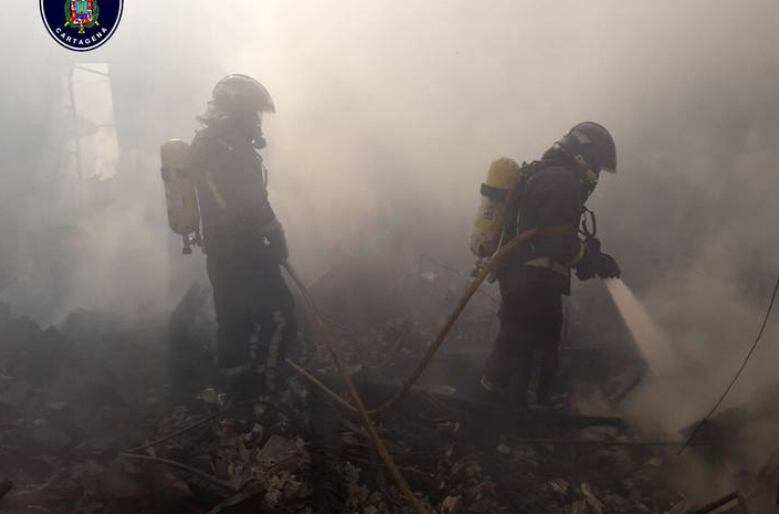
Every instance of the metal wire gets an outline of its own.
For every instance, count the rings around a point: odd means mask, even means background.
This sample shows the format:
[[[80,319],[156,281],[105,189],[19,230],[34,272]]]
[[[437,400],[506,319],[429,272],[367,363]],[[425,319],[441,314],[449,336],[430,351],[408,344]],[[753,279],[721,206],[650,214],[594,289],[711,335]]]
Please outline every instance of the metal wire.
[[[695,427],[692,432],[678,452],[677,455],[681,454],[689,445],[702,427],[717,410],[730,392],[740,377],[746,367],[748,362],[756,349],[761,339],[766,327],[772,311],[779,288],[779,277],[778,275],[765,316],[756,338],[738,370],[730,382],[725,390],[714,405],[706,415]]]

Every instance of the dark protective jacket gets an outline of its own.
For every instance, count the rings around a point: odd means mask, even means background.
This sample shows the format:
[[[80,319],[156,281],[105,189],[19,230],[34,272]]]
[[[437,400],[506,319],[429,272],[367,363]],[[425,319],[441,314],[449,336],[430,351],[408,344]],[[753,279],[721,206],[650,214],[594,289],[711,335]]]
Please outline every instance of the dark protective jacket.
[[[197,133],[192,143],[192,167],[200,205],[205,252],[210,256],[238,256],[247,252],[258,254],[265,246],[265,236],[277,219],[269,202],[262,159],[248,139],[236,142],[226,141],[211,127],[206,127]]]
[[[547,227],[570,226],[571,232],[537,236],[511,256],[498,274],[501,290],[504,295],[527,288],[529,283],[534,287],[547,287],[567,295],[570,291],[570,267],[580,255],[581,247],[577,231],[585,197],[584,187],[573,165],[558,157],[546,155],[544,160],[532,164],[530,176],[521,183],[509,207],[506,237],[510,238],[529,229]]]
[[[242,137],[235,141],[226,140],[210,125],[196,134],[192,144],[192,168],[201,212],[204,249],[207,255],[207,271],[213,290],[218,329],[217,359],[222,370],[241,370],[253,363],[273,370],[283,359],[283,355],[296,332],[294,317],[294,299],[282,276],[280,264],[286,257],[286,244],[283,231],[269,203],[262,160],[247,137]]]

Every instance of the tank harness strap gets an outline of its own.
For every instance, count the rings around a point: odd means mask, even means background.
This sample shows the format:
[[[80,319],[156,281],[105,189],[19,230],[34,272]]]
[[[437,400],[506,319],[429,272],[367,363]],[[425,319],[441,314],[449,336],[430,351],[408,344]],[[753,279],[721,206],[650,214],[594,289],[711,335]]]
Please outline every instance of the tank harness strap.
[[[496,201],[501,202],[505,200],[508,195],[509,191],[508,190],[492,186],[485,183],[481,183],[480,193],[481,195],[492,199]]]

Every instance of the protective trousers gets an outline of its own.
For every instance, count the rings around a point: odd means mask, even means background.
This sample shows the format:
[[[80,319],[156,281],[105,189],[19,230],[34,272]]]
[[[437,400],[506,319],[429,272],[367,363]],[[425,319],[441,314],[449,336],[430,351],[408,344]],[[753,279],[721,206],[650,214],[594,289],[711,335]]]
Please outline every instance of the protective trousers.
[[[278,263],[272,260],[224,258],[208,254],[207,263],[208,274],[213,288],[215,308],[218,326],[217,339],[217,361],[223,375],[243,375],[247,373],[264,374],[268,388],[274,388],[277,369],[283,365],[286,352],[297,331],[294,315],[294,300],[282,276]]]
[[[491,354],[486,364],[485,377],[503,389],[509,389],[512,379],[516,379],[516,388],[519,406],[527,405],[528,391],[534,368],[538,368],[538,381],[536,391],[537,401],[543,404],[548,402],[554,377],[558,367],[558,349],[562,325],[562,301],[559,289],[549,287],[545,284],[528,282],[515,291],[504,292],[499,316],[500,322],[500,331],[494,342]],[[536,357],[540,363],[535,365]]]

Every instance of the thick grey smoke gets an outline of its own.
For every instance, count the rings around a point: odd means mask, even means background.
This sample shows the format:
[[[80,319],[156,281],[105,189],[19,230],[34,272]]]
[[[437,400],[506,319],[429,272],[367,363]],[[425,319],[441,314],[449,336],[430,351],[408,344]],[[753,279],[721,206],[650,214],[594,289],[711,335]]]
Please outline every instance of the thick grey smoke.
[[[775,1],[719,2],[697,0],[671,4],[612,0],[561,3],[436,1],[331,2],[231,1],[127,1],[124,20],[111,43],[86,56],[66,52],[49,39],[34,9],[17,9],[16,32],[25,35],[25,44],[4,45],[5,78],[0,86],[3,122],[0,224],[2,275],[10,284],[3,293],[13,304],[46,320],[57,320],[73,308],[110,308],[151,315],[167,309],[193,278],[203,278],[203,257],[179,257],[179,244],[166,225],[157,153],[160,143],[170,137],[190,137],[215,81],[228,72],[246,72],[266,83],[279,111],[266,119],[272,202],[288,231],[293,259],[311,279],[340,259],[375,243],[386,259],[413,259],[422,251],[466,269],[471,260],[465,240],[478,199],[478,187],[491,160],[503,155],[526,161],[535,158],[575,122],[592,119],[612,128],[619,150],[619,175],[605,177],[589,206],[598,212],[604,247],[620,259],[624,275],[680,350],[683,390],[692,411],[672,425],[695,419],[723,386],[756,329],[776,265],[779,235],[772,227],[779,214],[775,150],[779,135],[779,35],[775,25],[779,10]],[[71,198],[73,179],[55,164],[68,160],[52,136],[52,123],[61,118],[62,76],[78,60],[107,63],[111,70],[115,118],[121,154],[117,177],[108,181],[89,180],[86,203],[66,214],[53,210],[51,198]],[[764,348],[731,400],[736,405],[773,381],[773,348]]]

